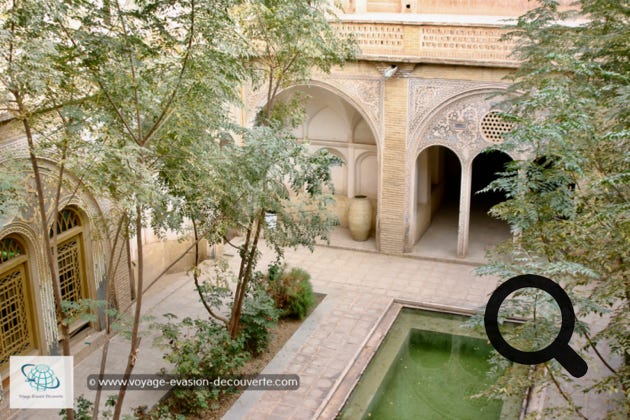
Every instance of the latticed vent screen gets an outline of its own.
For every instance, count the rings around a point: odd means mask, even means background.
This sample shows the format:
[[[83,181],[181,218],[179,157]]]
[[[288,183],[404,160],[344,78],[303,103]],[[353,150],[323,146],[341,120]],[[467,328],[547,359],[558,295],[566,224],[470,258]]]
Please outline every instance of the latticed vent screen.
[[[490,111],[481,119],[481,132],[488,142],[497,144],[503,142],[503,135],[513,129],[513,124],[505,120],[498,111]]]
[[[27,301],[24,288],[26,280],[24,272],[24,266],[21,265],[5,273],[0,274],[0,367],[4,366],[8,362],[11,355],[16,355],[21,354],[33,348],[33,338],[29,331],[30,320],[27,315],[28,314]]]

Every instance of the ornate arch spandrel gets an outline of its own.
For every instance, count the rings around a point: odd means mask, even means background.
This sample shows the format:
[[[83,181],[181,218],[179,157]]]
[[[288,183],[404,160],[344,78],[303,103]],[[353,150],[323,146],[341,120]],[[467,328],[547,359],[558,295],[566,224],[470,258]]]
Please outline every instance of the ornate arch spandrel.
[[[340,97],[349,103],[365,120],[373,135],[380,150],[383,131],[383,89],[382,80],[378,78],[362,76],[328,75],[321,75],[311,80],[307,83],[297,84],[283,90],[280,94],[284,91],[301,87],[318,87],[326,90]],[[264,106],[266,99],[266,91],[262,89],[254,90],[250,87],[246,87],[244,94],[247,103],[245,104],[246,122],[249,126],[253,124],[257,110]]]
[[[502,93],[504,88],[496,86],[481,86],[477,84],[475,88],[466,90],[447,99],[436,105],[432,110],[422,111],[426,117],[422,122],[418,124],[409,137],[411,141],[409,157],[409,164],[413,163],[421,150],[434,145],[438,145],[447,147],[454,151],[460,158],[462,164],[469,162],[483,150],[496,146],[496,144],[488,141],[481,131],[481,120],[491,109],[495,109],[502,99],[498,97],[489,97]]]
[[[409,80],[408,91],[408,141],[413,143],[414,135],[422,125],[426,123],[427,117],[432,113],[442,104],[464,93],[478,88],[482,86],[477,82],[457,80],[433,79],[422,79],[414,78]]]

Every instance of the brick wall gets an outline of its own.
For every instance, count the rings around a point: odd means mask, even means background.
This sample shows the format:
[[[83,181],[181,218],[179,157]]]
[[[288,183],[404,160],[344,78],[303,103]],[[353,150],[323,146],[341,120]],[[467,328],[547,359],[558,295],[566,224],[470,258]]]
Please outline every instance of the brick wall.
[[[380,208],[380,234],[378,239],[380,243],[380,251],[387,253],[402,253],[405,241],[405,216],[408,191],[408,177],[406,173],[407,129],[407,110],[408,80],[401,78],[392,78],[385,81],[384,88],[385,107],[384,112],[384,142],[382,150],[382,175],[381,182],[382,190]]]

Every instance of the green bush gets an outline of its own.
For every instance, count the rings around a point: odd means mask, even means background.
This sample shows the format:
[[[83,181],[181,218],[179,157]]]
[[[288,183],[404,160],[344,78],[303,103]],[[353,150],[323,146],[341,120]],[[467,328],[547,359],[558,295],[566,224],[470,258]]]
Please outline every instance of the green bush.
[[[281,311],[282,317],[303,319],[315,303],[315,299],[310,281],[310,275],[305,271],[299,268],[293,268],[287,272],[284,266],[280,275],[274,272],[268,275],[268,289],[276,305]]]
[[[244,340],[241,336],[232,341],[225,327],[214,322],[201,319],[184,318],[181,322],[161,324],[157,325],[163,334],[157,341],[168,350],[163,358],[175,366],[174,373],[183,377],[194,376],[199,376],[208,378],[233,376],[250,356],[244,347]],[[178,405],[178,409],[183,413],[195,413],[209,407],[208,401],[217,399],[221,391],[214,389],[173,389],[173,395]]]
[[[77,398],[76,407],[73,414],[76,420],[91,420],[92,418],[93,402],[89,400],[82,395]],[[67,420],[68,416],[67,413],[67,409],[62,409],[59,414],[63,420]]]
[[[73,415],[75,420],[92,420],[93,409],[94,403],[82,395],[77,398]],[[105,409],[99,412],[99,418],[106,419],[111,419],[113,415],[112,410],[116,404],[117,395],[110,395],[105,402]],[[59,414],[63,420],[67,420],[68,416],[67,409],[62,409]]]
[[[257,355],[264,351],[268,346],[271,337],[269,331],[277,322],[279,315],[279,311],[275,306],[274,301],[262,288],[257,288],[246,297],[243,306],[240,322],[240,335],[244,338],[245,349]]]
[[[271,282],[278,280],[283,273],[286,267],[286,265],[285,264],[281,264],[277,262],[275,262],[271,264],[270,263],[267,276],[267,280]]]

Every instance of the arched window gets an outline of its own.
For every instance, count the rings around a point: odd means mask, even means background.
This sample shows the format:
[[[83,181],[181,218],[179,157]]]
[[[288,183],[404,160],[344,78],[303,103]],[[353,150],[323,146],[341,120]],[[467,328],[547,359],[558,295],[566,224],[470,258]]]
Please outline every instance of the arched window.
[[[83,239],[83,229],[80,216],[74,209],[67,207],[60,211],[58,214],[56,225],[50,229],[49,235],[53,237],[53,228],[56,230],[58,247],[57,248],[57,257],[62,301],[77,302],[82,299],[87,299],[89,296],[85,271]],[[70,325],[70,334],[76,333],[88,323],[84,321],[77,320]]]
[[[66,208],[58,213],[56,228],[57,234],[59,235],[81,226],[81,221],[79,216],[72,208]],[[51,227],[50,235],[52,236],[52,229]]]
[[[0,371],[7,367],[10,356],[27,354],[37,348],[35,321],[27,267],[27,256],[24,247],[16,237],[8,236],[0,239]]]

